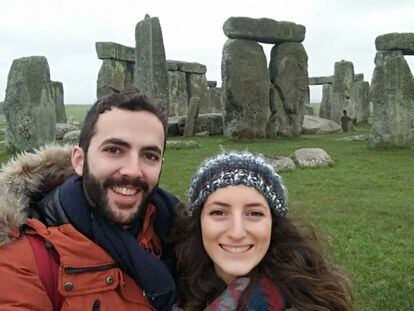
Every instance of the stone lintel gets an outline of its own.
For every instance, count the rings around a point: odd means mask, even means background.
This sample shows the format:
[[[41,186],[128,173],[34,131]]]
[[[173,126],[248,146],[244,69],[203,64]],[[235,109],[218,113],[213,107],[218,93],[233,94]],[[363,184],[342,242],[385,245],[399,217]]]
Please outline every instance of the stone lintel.
[[[135,48],[122,45],[117,43],[111,42],[96,42],[95,45],[98,59],[111,59],[130,62],[135,62]]]
[[[309,85],[317,85],[332,84],[333,82],[334,77],[332,76],[320,76],[318,77],[310,77],[309,80]]]
[[[188,62],[172,60],[167,60],[167,70],[172,71],[180,71],[190,73],[200,74],[204,74],[207,72],[207,68],[205,65],[195,62]]]

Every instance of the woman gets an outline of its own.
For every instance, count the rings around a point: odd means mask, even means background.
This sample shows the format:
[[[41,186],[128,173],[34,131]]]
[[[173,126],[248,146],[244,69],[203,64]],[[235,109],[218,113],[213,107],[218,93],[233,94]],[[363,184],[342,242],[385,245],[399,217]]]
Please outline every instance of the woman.
[[[181,296],[180,306],[186,310],[285,310],[289,308],[300,310],[353,310],[348,280],[340,270],[325,259],[316,245],[315,235],[307,236],[300,232],[287,216],[286,192],[280,177],[262,157],[246,152],[230,152],[220,154],[205,161],[196,172],[189,191],[188,205],[179,206],[174,234],[176,246],[177,266]]]

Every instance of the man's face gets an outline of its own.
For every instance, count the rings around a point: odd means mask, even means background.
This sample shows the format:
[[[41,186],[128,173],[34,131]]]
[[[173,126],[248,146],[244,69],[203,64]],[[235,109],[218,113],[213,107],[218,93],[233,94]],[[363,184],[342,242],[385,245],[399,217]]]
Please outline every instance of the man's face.
[[[156,116],[146,111],[134,111],[114,108],[100,115],[95,126],[95,133],[91,139],[86,158],[81,148],[75,147],[72,156],[72,162],[78,175],[83,176],[86,195],[96,208],[111,220],[123,226],[128,226],[137,216],[142,204],[158,182],[161,169],[164,141],[164,132],[162,123]]]

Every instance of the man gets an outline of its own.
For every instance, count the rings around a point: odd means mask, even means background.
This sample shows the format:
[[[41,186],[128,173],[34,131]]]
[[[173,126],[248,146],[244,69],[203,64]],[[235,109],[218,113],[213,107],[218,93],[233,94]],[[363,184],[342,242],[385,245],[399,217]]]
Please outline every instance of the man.
[[[166,122],[158,109],[153,106],[147,97],[134,90],[113,93],[98,100],[87,114],[81,133],[79,146],[73,148],[55,147],[45,148],[34,154],[25,154],[7,164],[0,174],[0,283],[0,309],[13,310],[118,310],[169,310],[175,299],[175,285],[172,277],[162,260],[168,257],[166,238],[170,230],[174,208],[178,201],[175,197],[158,187],[166,139]]]

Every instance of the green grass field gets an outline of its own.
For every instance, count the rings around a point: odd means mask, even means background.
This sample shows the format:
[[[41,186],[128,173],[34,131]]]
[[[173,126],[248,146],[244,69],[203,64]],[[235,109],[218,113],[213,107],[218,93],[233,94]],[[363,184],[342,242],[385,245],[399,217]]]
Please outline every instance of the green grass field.
[[[290,156],[297,148],[312,147],[320,147],[327,151],[335,162],[332,167],[313,169],[299,169],[281,173],[289,192],[289,205],[292,218],[312,222],[330,243],[329,256],[348,272],[353,282],[357,310],[414,310],[414,149],[394,150],[369,150],[364,142],[345,142],[336,140],[347,135],[368,134],[369,126],[363,126],[355,132],[318,136],[307,135],[293,139],[232,141],[219,136],[194,139],[200,143],[201,148],[188,150],[167,150],[160,184],[183,199],[195,168],[205,157],[215,154],[222,148],[229,150],[248,150],[268,155],[279,155]],[[82,119],[87,106],[67,105],[67,115]],[[9,155],[2,153],[0,159],[6,159]]]

